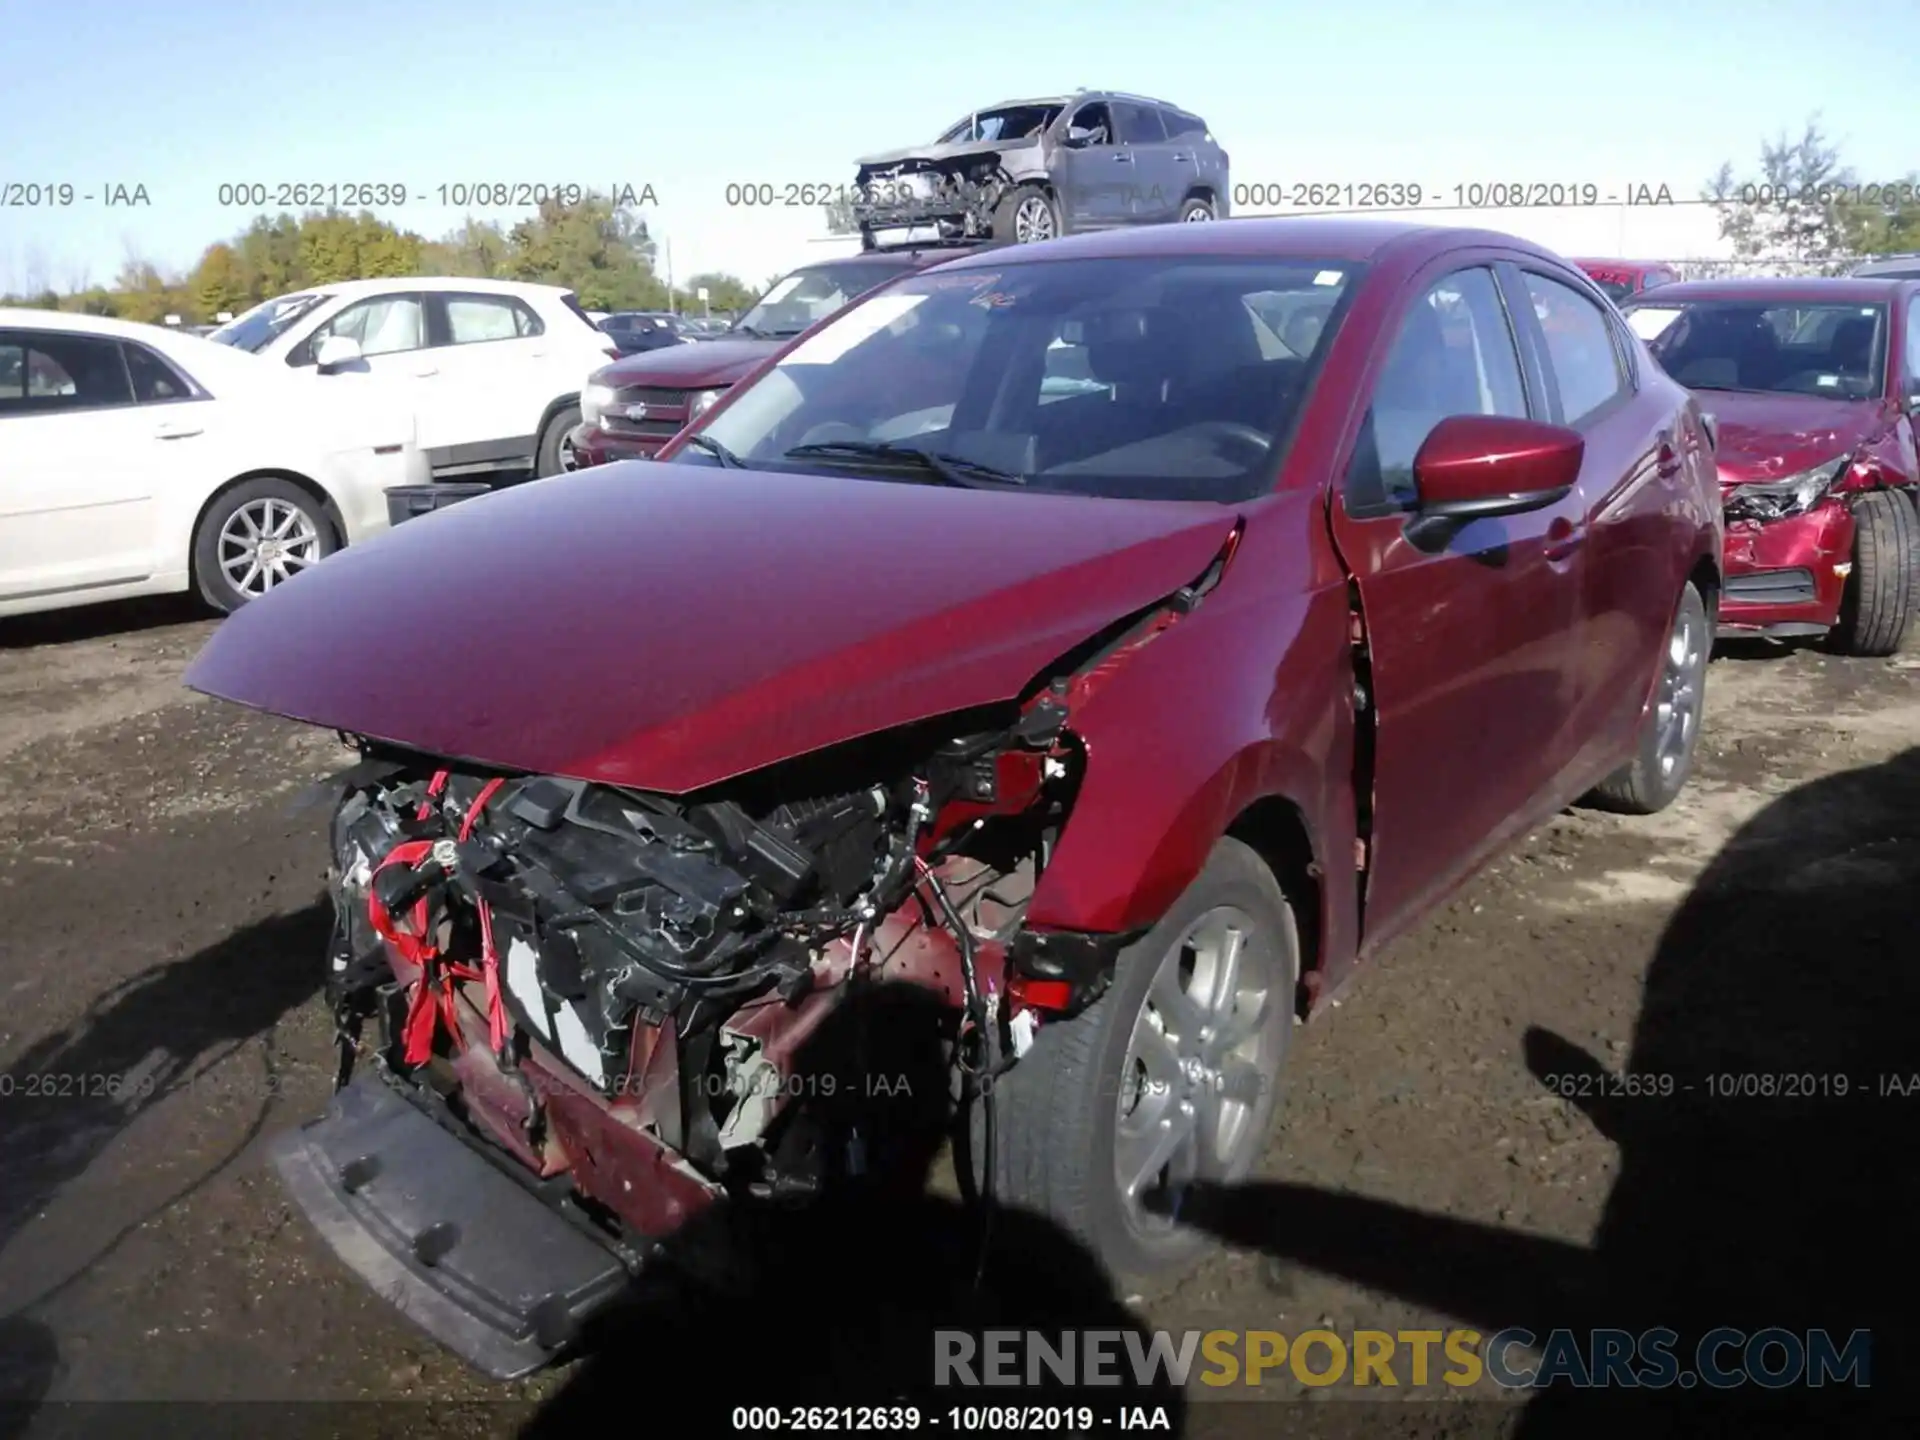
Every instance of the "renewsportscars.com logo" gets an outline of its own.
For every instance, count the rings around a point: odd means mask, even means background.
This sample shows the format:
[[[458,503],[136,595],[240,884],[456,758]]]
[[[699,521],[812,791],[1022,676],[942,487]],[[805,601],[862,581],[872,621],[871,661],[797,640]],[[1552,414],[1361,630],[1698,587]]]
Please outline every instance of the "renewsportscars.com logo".
[[[1840,1340],[1828,1331],[1715,1329],[1686,1344],[1676,1330],[1553,1330],[1543,1337],[1517,1326],[1486,1335],[1475,1330],[1309,1330],[1290,1337],[1278,1331],[983,1331],[935,1331],[934,1384],[945,1387],[1118,1386],[1253,1386],[1288,1378],[1304,1386],[1469,1387],[1489,1382],[1502,1389],[1579,1388],[1692,1388],[1870,1386],[1871,1333],[1857,1329]]]

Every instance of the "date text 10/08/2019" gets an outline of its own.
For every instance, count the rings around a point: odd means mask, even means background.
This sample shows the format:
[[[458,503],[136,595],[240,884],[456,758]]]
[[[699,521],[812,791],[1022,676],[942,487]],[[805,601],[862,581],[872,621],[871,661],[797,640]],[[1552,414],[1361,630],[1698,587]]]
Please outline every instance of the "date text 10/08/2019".
[[[1666,184],[1633,183],[1493,181],[1431,186],[1415,182],[1235,182],[1229,198],[1237,211],[1300,210],[1570,208],[1610,205],[1643,206],[1673,206],[1681,203]]]
[[[423,206],[502,209],[535,208],[550,203],[573,207],[591,199],[603,200],[616,208],[657,206],[660,198],[652,184],[623,181],[604,186],[573,182],[536,182],[497,180],[476,180],[419,185],[387,180],[314,180],[283,182],[228,182],[217,185],[215,202],[222,207],[260,209],[378,209]]]
[[[1087,1405],[955,1405],[939,1411],[923,1411],[915,1405],[745,1405],[732,1408],[731,1422],[734,1432],[772,1434],[911,1432],[1004,1434],[1011,1432],[1046,1434],[1097,1433],[1110,1430],[1172,1432],[1172,1421],[1165,1406],[1119,1405],[1104,1408]]]
[[[1540,1076],[1545,1088],[1564,1099],[1665,1099],[1695,1094],[1711,1100],[1894,1099],[1920,1097],[1920,1072],[1905,1074],[1854,1075],[1844,1072],[1720,1072],[1685,1080],[1669,1073],[1595,1070]]]

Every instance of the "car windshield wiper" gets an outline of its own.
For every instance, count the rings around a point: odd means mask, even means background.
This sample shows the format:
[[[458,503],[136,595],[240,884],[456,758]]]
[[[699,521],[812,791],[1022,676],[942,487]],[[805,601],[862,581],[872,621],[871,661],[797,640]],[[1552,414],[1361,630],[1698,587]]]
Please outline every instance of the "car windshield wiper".
[[[906,461],[917,465],[947,484],[967,488],[996,488],[1027,483],[1024,476],[954,455],[888,442],[847,440],[820,442],[800,445],[785,452],[785,458],[847,458]]]
[[[687,437],[685,444],[715,457],[724,468],[749,468],[744,460],[721,443],[703,434],[696,434]]]

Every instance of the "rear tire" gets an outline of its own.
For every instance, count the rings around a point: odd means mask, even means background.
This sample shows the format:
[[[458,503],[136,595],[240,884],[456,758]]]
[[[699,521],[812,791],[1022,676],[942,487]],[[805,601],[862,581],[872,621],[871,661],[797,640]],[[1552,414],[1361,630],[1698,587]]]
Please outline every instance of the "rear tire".
[[[1898,653],[1920,601],[1920,520],[1906,493],[1881,490],[1864,496],[1853,506],[1856,528],[1852,558],[1853,568],[1844,591],[1839,621],[1829,636],[1830,645],[1841,654],[1862,657],[1885,657]]]
[[[1187,199],[1182,205],[1179,218],[1182,223],[1194,223],[1211,222],[1218,217],[1212,201],[1203,197],[1195,196]]]
[[[1081,1015],[1041,1026],[1029,1051],[993,1087],[993,1200],[1048,1216],[1081,1238],[1116,1276],[1143,1278],[1185,1267],[1209,1245],[1206,1234],[1160,1219],[1155,1207],[1125,1198],[1119,1162],[1153,1176],[1140,1193],[1186,1169],[1189,1178],[1228,1186],[1246,1177],[1267,1144],[1279,1094],[1278,1082],[1292,1038],[1300,963],[1298,932],[1291,906],[1270,870],[1250,847],[1230,837],[1219,842],[1199,876],[1148,935],[1121,953],[1108,991]],[[1165,1171],[1154,1168],[1156,1133],[1170,1138],[1184,1122],[1207,1141],[1180,1148]],[[1224,967],[1204,937],[1229,933],[1242,929],[1236,964]],[[1171,1056],[1190,1056],[1217,1073],[1197,1083],[1168,1064]],[[984,1115],[979,1103],[969,1117],[972,1155],[986,1152]],[[1162,1193],[1162,1205],[1179,1206],[1176,1188]],[[1210,1016],[1220,1025],[1217,1037],[1199,1023]]]
[[[578,405],[570,405],[557,412],[542,431],[536,454],[535,478],[542,478],[564,472],[568,467],[562,464],[562,452],[570,434],[581,422],[582,416]]]
[[[201,518],[192,547],[192,569],[199,595],[209,606],[228,614],[314,565],[338,548],[337,536],[323,506],[308,491],[286,479],[263,477],[237,485],[219,495]]]
[[[1596,808],[1632,815],[1651,815],[1668,807],[1684,787],[1695,758],[1704,703],[1705,678],[1713,639],[1707,608],[1699,591],[1691,581],[1685,584],[1665,648],[1654,700],[1643,720],[1633,759],[1599,784],[1586,800]]]

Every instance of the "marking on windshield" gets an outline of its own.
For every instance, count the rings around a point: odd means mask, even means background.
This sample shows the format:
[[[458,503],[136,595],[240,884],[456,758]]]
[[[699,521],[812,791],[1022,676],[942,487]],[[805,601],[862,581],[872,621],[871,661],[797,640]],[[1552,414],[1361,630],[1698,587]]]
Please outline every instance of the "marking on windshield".
[[[1315,286],[1326,287],[1339,285],[1344,277],[1344,273],[1336,270],[1324,270],[1317,273],[1313,282]]]

